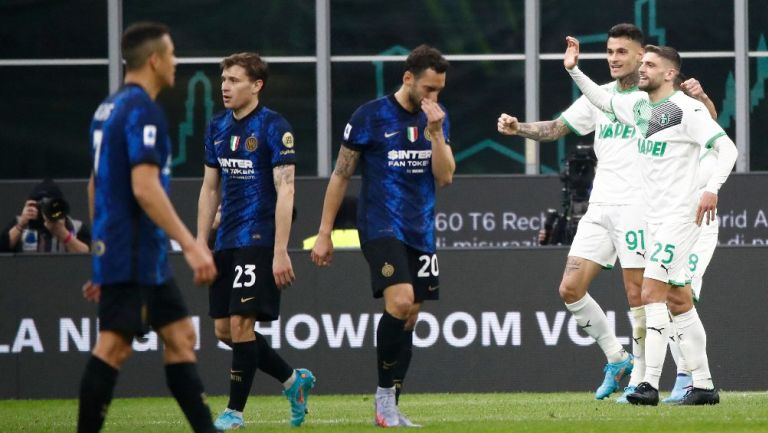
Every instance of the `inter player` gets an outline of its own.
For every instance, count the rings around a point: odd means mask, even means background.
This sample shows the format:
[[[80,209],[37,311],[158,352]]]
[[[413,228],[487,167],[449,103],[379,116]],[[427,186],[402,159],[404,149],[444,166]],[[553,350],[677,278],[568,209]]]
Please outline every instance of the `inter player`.
[[[93,228],[93,277],[82,289],[86,299],[98,302],[99,336],[82,378],[79,399],[78,433],[96,432],[101,429],[110,403],[119,370],[131,353],[133,337],[148,333],[150,325],[164,341],[163,355],[168,386],[195,432],[215,432],[201,381],[196,370],[196,357],[193,350],[196,335],[180,291],[171,277],[167,258],[168,236],[178,241],[184,252],[185,259],[193,271],[195,284],[207,284],[215,278],[216,271],[210,251],[197,244],[191,234],[179,219],[167,195],[170,172],[171,146],[166,119],[161,109],[154,101],[161,89],[174,85],[175,67],[174,47],[167,26],[155,23],[138,23],[127,28],[121,42],[126,69],[125,86],[100,104],[94,115],[90,130],[93,165],[88,191]]]
[[[672,297],[685,306],[681,311],[672,311],[676,332],[687,336],[679,342],[681,351],[692,372],[694,388],[682,399],[681,404],[718,404],[719,396],[713,384],[706,356],[704,327],[692,302],[684,302],[690,295],[684,291],[685,282],[677,280],[686,265],[691,251],[699,235],[699,225],[703,222],[714,224],[718,190],[728,177],[737,157],[737,150],[720,126],[711,118],[704,104],[674,89],[681,63],[679,55],[673,48],[647,46],[640,69],[639,91],[629,95],[612,95],[594,83],[576,67],[578,56],[578,40],[568,36],[564,66],[587,98],[598,107],[637,129],[639,137],[636,143],[642,177],[644,201],[647,205],[645,243],[646,264],[641,295],[646,315],[646,370],[644,379],[626,399],[632,404],[658,405],[658,384],[666,348],[666,336],[669,326],[667,300]],[[697,183],[700,150],[712,148],[717,152],[716,166],[699,200]]]
[[[296,154],[292,128],[283,116],[260,103],[260,94],[268,79],[267,65],[257,53],[232,54],[221,62],[221,88],[225,110],[211,118],[205,139],[204,177],[198,204],[197,240],[200,245],[207,245],[210,231],[219,203],[221,207],[220,223],[216,236],[214,258],[220,273],[210,288],[210,314],[215,323],[215,333],[219,339],[232,347],[232,361],[230,375],[230,394],[227,408],[215,422],[220,429],[234,429],[244,427],[243,412],[256,370],[260,369],[281,382],[291,406],[291,424],[298,427],[304,421],[307,399],[316,379],[307,369],[293,369],[274,350],[263,335],[254,331],[255,321],[275,321],[279,315],[281,290],[289,287],[296,280],[287,249],[292,219]]]
[[[435,247],[434,227],[435,185],[445,186],[451,183],[456,164],[449,144],[449,124],[445,109],[436,101],[445,84],[448,63],[439,51],[424,44],[413,50],[406,59],[401,88],[393,94],[368,102],[357,109],[346,126],[336,165],[326,192],[318,236],[310,256],[317,266],[330,266],[333,255],[333,245],[330,234],[349,181],[359,161],[362,169],[362,187],[358,207],[358,229],[363,252],[370,268],[374,298],[384,298],[384,312],[377,329],[377,354],[378,386],[375,398],[376,414],[375,421],[380,427],[416,426],[399,412],[396,382],[401,385],[411,361],[413,330],[423,301],[439,299],[438,275],[439,271]]]

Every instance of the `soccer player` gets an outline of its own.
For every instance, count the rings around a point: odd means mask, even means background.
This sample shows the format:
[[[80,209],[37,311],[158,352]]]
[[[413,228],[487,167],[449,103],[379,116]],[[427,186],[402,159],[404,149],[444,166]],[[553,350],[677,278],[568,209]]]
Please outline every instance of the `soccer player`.
[[[728,177],[738,155],[735,146],[702,103],[676,90],[674,85],[680,70],[681,61],[678,52],[670,47],[646,46],[640,70],[639,88],[644,91],[626,95],[612,95],[594,83],[578,69],[578,40],[568,36],[564,65],[585,96],[600,109],[613,114],[624,123],[636,128],[639,135],[636,143],[642,177],[644,201],[647,205],[645,243],[646,264],[641,295],[646,315],[646,368],[644,380],[626,398],[631,404],[658,405],[658,384],[666,348],[666,341],[669,325],[669,313],[666,303],[669,297],[685,299],[684,282],[676,280],[686,265],[690,252],[698,238],[702,221],[714,224],[718,190]],[[680,343],[681,352],[692,372],[693,387],[680,404],[717,404],[720,398],[712,380],[706,355],[706,333],[695,308],[691,302],[689,310],[672,312],[676,332],[686,336]],[[697,180],[701,148],[717,151],[716,166],[699,200]]]
[[[78,433],[96,432],[101,429],[110,403],[119,370],[131,353],[133,337],[148,333],[150,325],[164,342],[163,356],[168,386],[195,432],[215,432],[201,381],[196,370],[196,357],[193,350],[196,335],[180,291],[171,277],[167,257],[169,236],[180,243],[185,259],[193,271],[195,284],[207,284],[215,278],[216,271],[210,251],[200,246],[180,220],[167,196],[170,172],[171,146],[167,122],[162,110],[154,101],[161,89],[174,85],[175,67],[174,46],[167,27],[157,23],[137,23],[127,28],[121,42],[126,71],[123,88],[100,104],[94,115],[90,130],[93,166],[88,189],[89,202],[93,226],[93,276],[83,287],[84,298],[98,303],[99,336],[82,378],[79,396]]]
[[[424,44],[413,50],[406,59],[401,88],[393,94],[368,102],[357,109],[346,126],[335,169],[327,188],[317,240],[311,253],[312,261],[319,266],[330,266],[333,256],[333,245],[330,234],[349,181],[359,161],[362,169],[362,185],[358,207],[358,229],[363,253],[370,267],[373,294],[375,298],[384,298],[384,312],[377,328],[377,357],[378,385],[375,397],[375,422],[380,427],[416,426],[397,409],[399,389],[411,361],[413,332],[422,303],[426,300],[437,300],[439,295],[438,268],[434,231],[435,185],[446,186],[451,183],[456,164],[449,143],[449,122],[444,108],[436,101],[445,84],[448,63],[438,50]]]
[[[675,299],[671,297],[668,300],[668,309],[674,314],[679,311],[684,312],[688,309],[691,301],[699,302],[703,281],[703,276],[711,260],[718,241],[719,228],[717,223],[701,225],[699,237],[690,254],[682,276],[680,280],[691,282],[681,292],[681,299]],[[681,402],[687,392],[692,386],[691,372],[680,350],[679,339],[673,327],[672,333],[669,337],[669,349],[673,356],[677,369],[676,379],[671,395],[661,401],[670,404],[676,404]],[[699,194],[703,193],[704,189],[714,170],[717,159],[713,150],[708,150],[700,157],[699,176]]]
[[[291,408],[291,425],[298,426],[303,423],[310,390],[316,381],[310,370],[292,368],[274,350],[263,335],[255,331],[255,321],[275,321],[279,315],[281,292],[294,282],[295,276],[287,249],[292,219],[296,154],[292,128],[282,115],[262,105],[259,97],[268,79],[267,65],[257,53],[232,54],[221,62],[221,89],[225,110],[211,119],[205,138],[204,177],[198,203],[197,241],[206,247],[217,208],[221,204],[220,224],[216,234],[214,258],[220,273],[209,289],[210,315],[214,320],[216,337],[232,347],[232,361],[230,373],[230,395],[227,407],[214,424],[224,430],[244,427],[243,412],[256,370],[261,369],[281,383]]]
[[[518,135],[538,141],[554,141],[572,132],[580,136],[595,131],[594,148],[598,161],[587,213],[581,219],[569,253],[559,291],[560,296],[580,327],[596,340],[606,357],[604,380],[595,393],[595,399],[603,399],[619,389],[619,382],[631,373],[629,389],[633,386],[632,379],[643,372],[644,313],[640,297],[644,259],[638,253],[641,249],[643,206],[636,158],[631,154],[637,135],[636,129],[624,125],[597,108],[582,96],[577,100],[555,120],[530,123],[522,123],[506,113],[499,116],[497,130],[504,135]],[[623,279],[629,305],[634,318],[632,355],[628,354],[619,342],[602,309],[588,291],[590,284],[602,269],[611,269],[615,263],[618,255],[623,271]],[[638,71],[643,52],[644,34],[635,25],[623,23],[614,26],[608,31],[607,58],[612,81],[602,87],[611,93],[624,93],[637,91]]]

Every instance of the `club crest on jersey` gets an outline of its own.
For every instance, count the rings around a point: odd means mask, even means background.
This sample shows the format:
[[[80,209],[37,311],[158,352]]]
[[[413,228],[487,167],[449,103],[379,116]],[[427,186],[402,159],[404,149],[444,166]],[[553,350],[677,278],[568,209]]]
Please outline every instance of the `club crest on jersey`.
[[[659,124],[662,126],[664,126],[668,124],[670,120],[669,114],[665,113],[661,115],[659,119]]]
[[[381,271],[382,276],[386,277],[387,278],[391,277],[394,273],[395,269],[394,266],[386,262],[382,268]]]
[[[427,141],[431,142],[431,135],[427,127],[425,127],[424,130],[423,135],[424,133],[424,137]]]
[[[256,150],[258,146],[258,141],[255,135],[251,135],[246,139],[245,143],[245,147],[247,151],[252,152]]]
[[[229,146],[231,151],[236,151],[239,147],[240,141],[240,137],[238,136],[231,136]]]
[[[408,127],[407,130],[407,137],[409,141],[413,143],[417,140],[418,140],[419,133],[418,132],[418,128],[414,126],[415,127]]]

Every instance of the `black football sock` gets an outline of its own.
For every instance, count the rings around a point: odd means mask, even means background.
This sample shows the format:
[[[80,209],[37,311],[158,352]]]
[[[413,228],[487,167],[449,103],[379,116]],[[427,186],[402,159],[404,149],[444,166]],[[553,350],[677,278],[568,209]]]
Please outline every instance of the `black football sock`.
[[[198,374],[195,363],[177,363],[173,364],[166,364],[165,369],[167,384],[172,394],[181,408],[191,426],[196,433],[209,433],[215,431],[211,414],[210,409],[207,403],[207,398],[204,392],[203,385]]]
[[[247,342],[233,343],[232,348],[233,359],[230,374],[230,393],[229,402],[227,407],[232,410],[242,412],[247,401],[259,360],[259,351],[256,340]]]
[[[396,318],[385,311],[379,322],[377,330],[377,358],[378,380],[378,386],[384,388],[391,388],[394,386],[393,377],[393,372],[398,362],[398,358],[401,345],[402,335],[404,329],[405,321]]]
[[[404,380],[411,362],[413,342],[413,329],[403,331],[399,355],[397,365],[395,366],[392,374],[396,392],[396,404],[398,404]]]
[[[91,356],[87,364],[81,380],[79,399],[78,425],[77,429],[78,433],[95,433],[100,430],[104,422],[113,394],[119,371],[95,356]]]
[[[259,354],[259,361],[258,368],[277,380],[282,383],[289,379],[293,373],[293,368],[286,363],[279,355],[268,343],[265,337],[261,334],[257,332],[256,335],[256,342],[258,346]]]

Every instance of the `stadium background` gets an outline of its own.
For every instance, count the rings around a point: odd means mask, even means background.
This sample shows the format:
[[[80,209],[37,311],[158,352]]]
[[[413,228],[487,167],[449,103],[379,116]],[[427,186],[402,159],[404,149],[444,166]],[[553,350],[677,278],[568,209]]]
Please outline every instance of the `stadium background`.
[[[192,178],[174,183],[175,204],[191,210],[202,169],[202,134],[207,119],[220,108],[218,59],[234,51],[257,50],[270,61],[272,76],[261,100],[287,117],[296,129],[300,176],[325,176],[335,158],[342,128],[356,105],[395,89],[400,82],[402,56],[422,41],[439,47],[453,62],[442,99],[452,118],[452,141],[459,175],[479,175],[459,178],[439,199],[446,218],[458,213],[469,228],[470,213],[492,214],[497,222],[505,211],[533,218],[559,203],[559,182],[555,176],[568,150],[592,137],[572,137],[539,146],[495,133],[495,119],[502,110],[528,120],[552,119],[579,94],[561,68],[564,35],[577,34],[584,44],[583,69],[601,82],[609,79],[604,59],[605,31],[616,22],[633,22],[645,30],[649,43],[674,45],[683,53],[683,72],[700,80],[720,113],[719,122],[742,148],[739,172],[760,172],[768,169],[768,108],[765,85],[768,78],[768,0],[721,2],[642,0],[605,1],[461,0],[387,1],[335,0],[228,1],[8,0],[0,1],[0,141],[3,151],[0,168],[0,216],[7,219],[19,211],[25,193],[42,177],[61,179],[78,215],[85,216],[83,179],[89,175],[88,123],[95,107],[110,90],[110,22],[124,24],[151,18],[171,25],[179,59],[176,87],[160,95],[174,134],[174,176]],[[444,299],[431,310],[442,327],[449,314],[467,312],[480,326],[482,312],[495,312],[501,322],[507,312],[520,311],[523,345],[513,346],[514,327],[508,329],[506,347],[484,348],[479,327],[474,341],[456,348],[441,340],[415,357],[413,379],[429,365],[438,365],[450,390],[415,381],[413,391],[588,390],[599,381],[602,356],[595,346],[562,337],[555,346],[545,345],[536,313],[542,311],[551,327],[562,307],[555,291],[567,249],[476,250],[463,243],[460,249],[447,251],[442,262]],[[81,302],[76,292],[87,273],[88,257],[1,256],[0,265],[0,370],[12,380],[3,381],[0,397],[36,397],[71,396],[88,351],[61,352],[62,319],[71,318],[77,333],[88,327],[87,347],[95,337],[92,307]],[[768,389],[767,379],[749,376],[748,360],[759,359],[743,338],[763,328],[755,305],[766,305],[766,280],[756,272],[767,256],[764,247],[725,248],[715,256],[700,311],[709,331],[714,374],[727,389]],[[346,253],[334,269],[321,275],[294,252],[301,280],[294,289],[315,294],[306,305],[287,294],[285,318],[306,314],[318,321],[327,312],[336,324],[342,314],[374,314],[379,306],[367,297],[367,271],[358,253]],[[767,228],[760,220],[768,176],[755,173],[735,177],[726,186],[721,211],[733,215],[734,226],[721,235],[721,242],[751,244],[768,240]],[[303,357],[323,370],[323,392],[364,392],[335,377],[332,366],[344,365],[365,383],[372,381],[370,334],[361,349],[335,350],[320,343],[310,350],[285,347],[288,358]],[[226,352],[216,348],[205,312],[204,292],[187,288],[195,314],[201,316],[201,357],[209,390],[223,394],[224,380],[215,381],[211,374],[227,362]],[[118,391],[123,395],[162,394],[162,379],[147,373],[158,355],[150,352],[133,359]],[[323,180],[306,178],[297,187],[299,214],[293,244],[317,223]],[[617,270],[601,276],[593,291],[606,309],[615,312],[618,335],[626,335],[629,328]],[[54,364],[73,370],[71,381],[32,374],[38,366]],[[540,381],[542,373],[552,374],[548,359],[571,361],[577,366]],[[467,366],[477,373],[490,361],[489,376],[461,377]],[[515,374],[500,382],[490,372],[509,367]],[[29,320],[33,321],[44,351],[36,352]],[[527,227],[516,239],[520,243],[535,237],[535,228]],[[71,270],[64,281],[39,269]],[[460,319],[454,332],[460,338],[471,332]],[[572,377],[583,366],[596,374]],[[190,281],[186,272],[177,265],[179,281]],[[508,240],[510,233],[499,233],[490,240]],[[749,26],[735,26],[740,12]],[[472,241],[477,233],[463,233],[461,239]],[[195,221],[193,211],[186,211],[185,222]],[[529,25],[538,14],[538,26]]]

